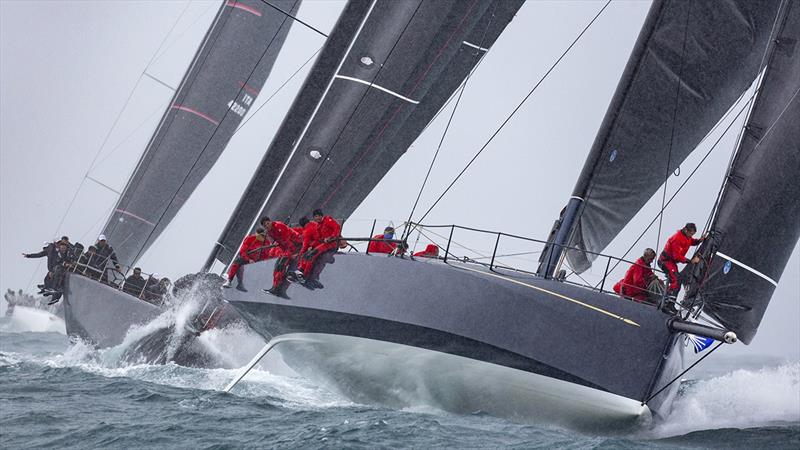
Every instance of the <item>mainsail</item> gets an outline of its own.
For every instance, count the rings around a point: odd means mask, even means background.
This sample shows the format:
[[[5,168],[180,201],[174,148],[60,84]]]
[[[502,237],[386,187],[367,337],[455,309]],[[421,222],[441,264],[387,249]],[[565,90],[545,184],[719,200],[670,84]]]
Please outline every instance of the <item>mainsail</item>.
[[[663,184],[667,175],[675,171],[759,73],[780,2],[772,1],[734,0],[723,2],[712,0],[658,0],[653,3],[573,193],[573,198],[583,204],[569,244],[589,252],[601,252]],[[575,250],[566,252],[572,269],[580,273],[590,267],[594,255]]]
[[[727,328],[736,332],[739,338],[747,344],[753,339],[775,288],[800,236],[800,138],[800,5],[799,1],[788,1],[785,5],[778,34],[774,40],[760,89],[725,183],[723,193],[710,229],[710,238],[699,252],[709,263],[707,275],[699,280],[698,291],[704,305],[704,311],[714,317]]]
[[[227,264],[258,213],[280,219],[298,218],[319,207],[340,220],[347,218],[424,129],[509,23],[524,1],[398,1],[381,0],[366,2],[353,0],[349,3],[305,85],[272,143],[260,167],[211,256],[207,267],[215,258]]]
[[[257,0],[228,0],[223,2],[182,81],[115,207],[104,229],[104,233],[114,247],[121,263],[131,265],[158,237],[217,160],[266,81],[292,23],[292,19],[277,9],[293,13],[299,8],[300,0],[270,0],[272,6]]]

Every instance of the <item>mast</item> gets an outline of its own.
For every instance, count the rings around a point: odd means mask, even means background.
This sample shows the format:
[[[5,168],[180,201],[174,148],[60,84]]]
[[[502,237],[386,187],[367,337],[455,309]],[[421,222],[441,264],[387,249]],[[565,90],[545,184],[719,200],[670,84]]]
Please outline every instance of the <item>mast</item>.
[[[267,79],[292,23],[288,16],[257,0],[229,0],[223,2],[162,118],[105,226],[103,233],[107,236],[122,264],[131,266],[163,231],[219,157]],[[296,12],[301,0],[274,0],[273,4],[286,11]]]
[[[338,23],[310,76],[328,81],[324,89],[317,88],[313,97],[304,94],[306,87],[299,95],[265,157],[273,162],[273,168],[257,172],[252,182],[268,188],[260,191],[262,202],[253,210],[250,194],[245,194],[251,207],[237,209],[206,264],[208,269],[215,259],[227,264],[255,219],[263,215],[283,220],[300,217],[319,207],[340,220],[348,217],[417,137],[477,63],[522,5],[523,1],[405,1],[378,0],[361,9],[360,21],[355,29],[349,21],[350,39],[337,47],[343,50],[333,64],[324,54],[343,25]],[[471,42],[478,31],[484,45]],[[347,8],[354,8],[362,2],[350,2]]]
[[[759,73],[779,3],[738,0],[723,3],[711,0],[656,0],[652,6],[575,187],[555,239],[539,269],[540,276],[550,276],[565,254],[573,271],[580,273],[589,268],[596,252],[601,252],[665,182],[664,174],[675,171]],[[564,252],[562,245],[579,249]]]
[[[704,312],[712,316],[727,328],[735,331],[743,342],[750,343],[754,337],[782,273],[800,236],[800,184],[796,181],[800,173],[800,61],[800,1],[784,2],[775,36],[771,41],[767,65],[759,92],[745,127],[743,135],[723,184],[723,192],[714,212],[708,239],[699,250],[702,261],[692,272],[693,277],[686,298],[692,302],[699,300]]]

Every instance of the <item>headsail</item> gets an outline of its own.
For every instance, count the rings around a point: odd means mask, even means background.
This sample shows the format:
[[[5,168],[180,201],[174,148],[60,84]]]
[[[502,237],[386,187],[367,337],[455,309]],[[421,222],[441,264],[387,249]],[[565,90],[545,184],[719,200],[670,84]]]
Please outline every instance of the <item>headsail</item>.
[[[590,252],[601,252],[663,184],[667,173],[672,174],[759,73],[780,2],[743,0],[720,2],[713,0],[658,0],[653,3],[573,193],[574,197],[584,201],[569,244]],[[568,251],[567,256],[573,270],[581,273],[591,265],[592,256],[580,251]]]
[[[780,21],[780,28],[774,40],[761,86],[732,165],[710,231],[712,236],[699,251],[709,263],[707,275],[699,281],[698,290],[706,311],[747,344],[753,339],[779,279],[800,237],[800,139],[800,1],[788,1]]]
[[[274,166],[263,165],[251,184],[261,184],[262,203],[269,193],[262,186],[274,187],[261,214],[283,219],[305,215],[317,207],[323,207],[326,213],[341,219],[347,218],[418,136],[497,38],[522,4],[522,0],[485,2],[479,0],[405,1],[378,0],[370,3],[351,1],[310,76],[314,83],[326,80],[325,88],[307,81],[265,157],[265,161],[287,165],[281,176]],[[239,207],[250,209],[237,209],[212,256],[227,263],[259,210],[252,210],[255,195],[246,195]],[[339,57],[333,65],[326,55],[335,54],[328,47],[338,49]],[[334,39],[345,34],[340,29],[345,27],[350,34],[346,42]],[[353,28],[353,18],[360,18],[357,27]],[[315,97],[306,96],[307,90],[316,93]],[[346,22],[348,11],[354,11]]]
[[[130,266],[155,241],[218,158],[267,79],[292,23],[292,19],[258,0],[228,0],[223,2],[181,83],[116,205],[104,231],[122,263]],[[283,11],[296,11],[301,0],[269,0]]]

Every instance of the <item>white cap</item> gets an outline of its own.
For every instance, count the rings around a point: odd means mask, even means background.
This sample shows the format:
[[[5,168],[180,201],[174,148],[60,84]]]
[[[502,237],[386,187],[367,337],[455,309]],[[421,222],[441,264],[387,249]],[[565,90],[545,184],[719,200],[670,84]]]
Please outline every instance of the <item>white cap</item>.
[[[106,240],[106,236],[104,234],[100,234],[98,238],[98,241]]]
[[[152,273],[151,277],[155,279],[160,279],[159,274],[154,272],[155,273]]]

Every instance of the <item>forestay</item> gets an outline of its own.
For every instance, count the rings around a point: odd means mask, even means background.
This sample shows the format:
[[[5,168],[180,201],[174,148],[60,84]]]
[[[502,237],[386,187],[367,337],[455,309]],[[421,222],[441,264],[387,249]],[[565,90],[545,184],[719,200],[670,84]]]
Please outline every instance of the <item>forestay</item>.
[[[104,229],[121,263],[130,266],[155,240],[169,223],[219,157],[266,81],[292,23],[292,18],[258,0],[229,0],[223,2],[183,79],[115,207]],[[300,5],[300,0],[269,0],[277,8],[294,13]]]
[[[725,184],[723,193],[710,230],[712,238],[701,249],[701,254],[710,262],[707,277],[699,279],[699,294],[704,303],[704,310],[736,333],[743,342],[749,343],[754,337],[777,284],[800,236],[800,132],[800,10],[800,1],[789,1],[784,4],[777,35],[769,55],[768,64],[761,86]]]

